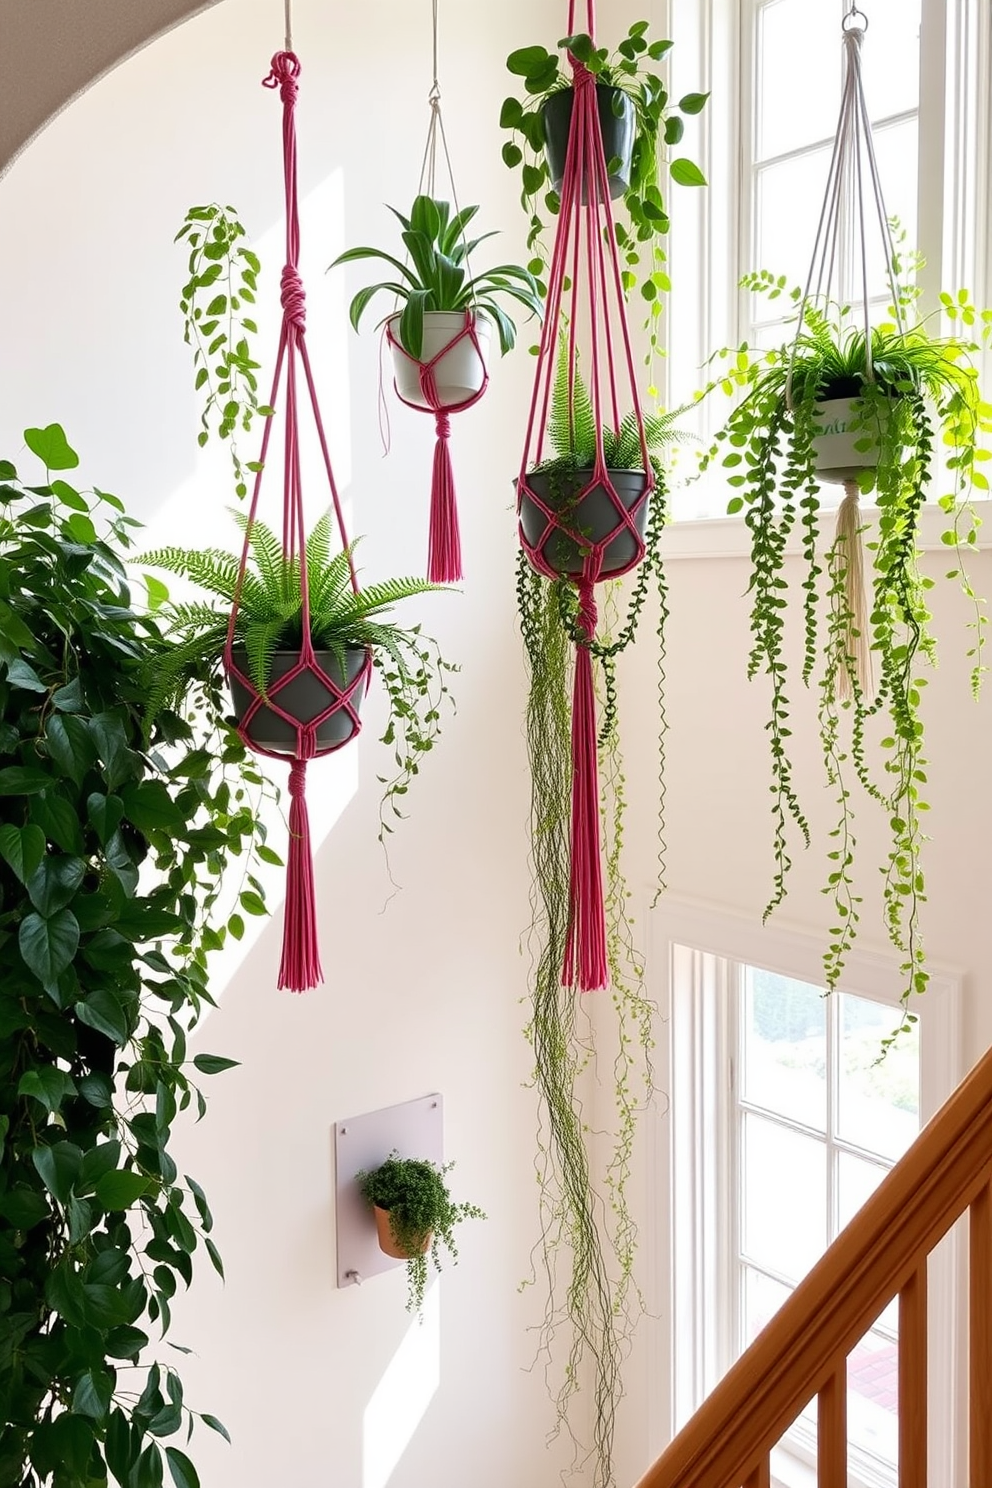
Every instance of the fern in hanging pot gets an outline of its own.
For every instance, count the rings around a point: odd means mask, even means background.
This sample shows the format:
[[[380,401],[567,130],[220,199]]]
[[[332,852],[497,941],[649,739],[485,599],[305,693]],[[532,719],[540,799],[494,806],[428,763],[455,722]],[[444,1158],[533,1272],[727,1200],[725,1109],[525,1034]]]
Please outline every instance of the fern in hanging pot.
[[[518,514],[521,537],[526,547],[537,555],[539,565],[562,577],[581,574],[590,546],[606,542],[600,574],[603,578],[628,571],[637,560],[639,544],[644,542],[650,505],[649,494],[663,478],[657,450],[679,436],[674,424],[681,410],[661,415],[643,415],[641,424],[633,410],[627,410],[615,425],[604,425],[599,442],[592,399],[577,364],[572,372],[568,333],[563,328],[559,340],[547,435],[551,453],[535,462],[518,485]],[[629,517],[629,524],[620,515],[610,487]]]
[[[252,746],[267,754],[292,756],[297,746],[298,725],[312,727],[318,749],[335,748],[358,732],[360,710],[371,668],[378,673],[388,697],[388,718],[383,740],[394,749],[398,773],[385,784],[380,816],[381,834],[389,831],[388,815],[400,816],[403,800],[425,754],[433,748],[441,727],[440,703],[447,694],[447,676],[454,669],[418,625],[400,627],[388,615],[394,604],[439,587],[417,577],[398,578],[352,589],[350,564],[355,545],[330,555],[331,517],[328,513],[313,527],[306,544],[310,631],[317,669],[300,668],[303,625],[300,559],[286,559],[276,535],[263,523],[236,512],[233,519],[248,536],[249,562],[238,592],[240,557],[233,552],[164,547],[140,555],[134,562],[181,576],[215,597],[213,601],[168,602],[163,611],[176,642],[156,677],[150,708],[168,707],[185,686],[186,676],[212,664],[219,668],[225,652],[235,594],[239,592],[229,675],[235,717]],[[276,691],[273,686],[292,672],[298,674]]]
[[[717,354],[715,374],[703,396],[719,389],[744,393],[702,463],[720,460],[735,491],[727,511],[742,514],[751,535],[751,647],[747,674],[770,679],[774,875],[767,915],[784,899],[794,833],[808,846],[809,825],[795,788],[789,746],[792,705],[784,646],[787,618],[785,563],[790,536],[798,531],[802,552],[803,684],[818,683],[820,734],[828,780],[836,788],[839,811],[826,890],[837,913],[824,963],[827,988],[836,987],[859,926],[861,898],[855,891],[851,772],[885,813],[891,834],[884,874],[884,918],[889,937],[901,956],[905,1003],[928,983],[918,921],[926,889],[921,855],[926,771],[921,664],[936,659],[926,594],[932,582],[920,572],[920,521],[926,503],[936,497],[949,522],[942,541],[956,554],[953,572],[973,607],[973,689],[977,692],[983,670],[984,614],[967,576],[965,558],[977,541],[977,520],[968,502],[989,487],[980,463],[990,457],[982,441],[992,428],[973,357],[989,336],[992,312],[976,310],[967,294],[941,296],[944,311],[965,335],[935,335],[925,319],[907,322],[917,294],[900,287],[889,319],[867,331],[853,324],[848,308],[803,306],[800,333],[774,349],[732,348]],[[877,773],[869,760],[865,728],[875,715],[887,719],[883,768]],[[833,539],[823,552],[824,486],[843,486]],[[745,288],[779,297],[785,284],[764,270],[741,281]],[[878,508],[866,543],[862,502]]]

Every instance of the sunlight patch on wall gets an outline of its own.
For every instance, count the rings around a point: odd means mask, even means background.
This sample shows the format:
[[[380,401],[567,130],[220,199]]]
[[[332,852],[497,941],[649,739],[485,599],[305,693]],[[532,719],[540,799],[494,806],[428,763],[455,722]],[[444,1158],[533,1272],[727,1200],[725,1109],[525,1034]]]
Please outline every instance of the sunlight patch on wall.
[[[440,1379],[440,1282],[435,1282],[425,1298],[422,1320],[414,1318],[363,1413],[363,1463],[362,1488],[384,1488],[412,1438],[438,1388]]]

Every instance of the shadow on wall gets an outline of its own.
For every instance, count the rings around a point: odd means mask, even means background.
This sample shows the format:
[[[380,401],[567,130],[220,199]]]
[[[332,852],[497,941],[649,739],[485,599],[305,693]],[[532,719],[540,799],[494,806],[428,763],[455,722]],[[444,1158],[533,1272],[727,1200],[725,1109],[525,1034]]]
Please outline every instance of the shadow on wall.
[[[85,5],[76,0],[0,0],[0,95],[5,101],[0,117],[0,178],[23,149],[72,101],[113,68],[169,30],[220,2],[211,0],[143,0],[139,6],[132,0],[93,0]]]

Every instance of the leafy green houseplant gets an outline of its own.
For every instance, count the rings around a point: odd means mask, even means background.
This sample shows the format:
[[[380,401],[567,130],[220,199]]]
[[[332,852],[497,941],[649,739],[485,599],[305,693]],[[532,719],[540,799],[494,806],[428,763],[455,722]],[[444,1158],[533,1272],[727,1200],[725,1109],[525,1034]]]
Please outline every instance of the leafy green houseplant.
[[[540,318],[543,304],[535,280],[528,270],[510,263],[473,274],[469,258],[490,233],[470,241],[465,231],[479,209],[472,205],[453,213],[449,204],[421,194],[415,200],[408,218],[390,207],[401,226],[401,238],[407,257],[403,261],[381,248],[359,247],[344,251],[330,267],[371,258],[387,263],[396,277],[360,289],[351,302],[349,318],[357,331],[369,302],[380,293],[392,295],[403,308],[386,319],[399,348],[395,360],[397,387],[406,401],[425,406],[415,363],[439,358],[435,377],[442,406],[455,406],[481,389],[485,375],[483,343],[488,344],[491,325],[495,325],[503,355],[514,345],[516,327],[500,301],[509,299]],[[476,345],[467,336],[439,357],[465,324],[470,316]]]
[[[580,623],[576,576],[589,535],[587,514],[575,495],[592,479],[597,440],[588,391],[577,372],[569,391],[568,358],[559,352],[548,429],[550,451],[526,480],[547,477],[541,500],[567,514],[566,533],[548,537],[542,552],[563,577],[548,578],[519,553],[517,582],[518,614],[529,675],[525,731],[531,782],[532,963],[529,1037],[534,1053],[534,1084],[539,1100],[540,1272],[550,1280],[541,1340],[550,1358],[569,1337],[567,1362],[555,1401],[559,1428],[571,1434],[579,1461],[590,1451],[585,1428],[573,1422],[575,1400],[592,1400],[592,1482],[599,1488],[614,1485],[613,1446],[618,1403],[623,1393],[623,1365],[642,1300],[633,1275],[637,1236],[628,1190],[638,1111],[652,1098],[652,1008],[644,992],[643,962],[634,942],[623,862],[627,796],[621,737],[617,658],[634,640],[644,613],[650,609],[658,642],[659,828],[664,803],[664,640],[669,605],[659,545],[666,514],[666,485],[659,450],[674,433],[671,415],[644,424],[655,488],[641,505],[646,553],[627,586],[618,581],[599,586],[599,625],[591,637]],[[602,867],[609,991],[612,1019],[587,1023],[575,978],[562,980],[571,923],[573,677],[578,646],[589,651],[598,677],[601,712],[598,743]],[[591,1066],[613,1072],[612,1148],[602,1169],[591,1151],[582,1088]],[[603,434],[603,452],[614,484],[631,472],[639,496],[647,487],[644,456],[634,414]]]
[[[250,434],[255,416],[268,417],[274,410],[259,402],[257,376],[260,365],[254,358],[248,340],[257,333],[257,324],[252,317],[261,265],[256,254],[243,243],[247,233],[234,208],[215,203],[191,207],[175,238],[188,249],[187,274],[180,296],[185,342],[192,347],[196,389],[203,397],[198,444],[206,446],[212,430],[229,443],[237,497],[246,497],[248,473],[258,471],[258,462],[241,460],[238,450],[238,433]]]
[[[22,1488],[87,1488],[98,1484],[161,1485],[165,1467],[176,1488],[198,1488],[198,1473],[183,1447],[195,1417],[226,1436],[216,1418],[190,1411],[174,1364],[155,1361],[169,1332],[171,1298],[192,1280],[194,1255],[205,1250],[222,1275],[207,1199],[195,1179],[178,1171],[171,1149],[173,1124],[181,1110],[206,1108],[196,1077],[226,1070],[234,1061],[188,1050],[188,1035],[210,998],[207,953],[245,930],[238,911],[221,920],[225,875],[239,856],[250,868],[260,844],[254,799],[265,787],[235,734],[219,723],[211,740],[196,735],[185,714],[216,716],[216,687],[210,671],[189,674],[180,709],[148,716],[149,682],[172,648],[169,632],[133,606],[124,561],[134,523],[116,496],[76,489],[65,476],[79,464],[59,425],[25,431],[25,443],[46,469],[41,480],[0,460],[0,1481]],[[264,913],[264,900],[252,888],[252,911]]]
[[[526,98],[508,97],[501,106],[500,125],[511,134],[501,150],[506,165],[523,173],[521,202],[529,218],[528,246],[535,255],[528,268],[541,277],[547,258],[543,243],[547,222],[542,212],[557,216],[574,87],[570,57],[594,75],[611,196],[615,198],[614,230],[621,257],[624,289],[628,295],[638,292],[645,303],[650,344],[649,363],[657,348],[663,294],[670,289],[664,240],[669,230],[669,213],[662,187],[664,176],[685,187],[706,184],[700,168],[684,155],[669,156],[683,138],[685,118],[700,114],[709,94],[696,92],[683,95],[673,111],[664,79],[657,67],[673,46],[669,39],[649,40],[647,21],[637,21],[612,54],[583,33],[562,38],[553,52],[539,44],[515,50],[507,59],[508,71],[523,82]]]
[[[432,749],[441,729],[440,701],[448,694],[447,675],[454,669],[416,625],[403,629],[385,617],[395,603],[439,587],[419,578],[398,578],[370,585],[355,593],[351,587],[350,549],[330,554],[331,517],[328,513],[314,526],[306,545],[311,634],[321,668],[342,688],[356,679],[369,653],[389,699],[389,715],[382,741],[394,749],[397,774],[385,783],[380,819],[382,832],[387,832],[386,807],[396,816],[424,755]],[[296,664],[302,642],[302,608],[299,558],[288,561],[276,536],[265,524],[255,520],[249,532],[249,561],[241,590],[235,625],[235,663],[241,658],[264,703],[269,682]],[[171,546],[147,552],[134,561],[184,576],[214,597],[213,601],[169,602],[166,613],[176,643],[160,671],[151,701],[169,703],[187,684],[187,676],[220,667],[238,580],[240,555],[216,549],[192,550]],[[248,725],[249,736],[277,752],[293,752],[296,729],[263,706]],[[310,674],[297,680],[317,685],[303,693],[301,713],[312,719],[328,708],[332,694]],[[354,730],[348,712],[333,713],[318,730],[318,744],[344,742]],[[280,707],[288,711],[294,705],[287,688],[279,692]],[[235,520],[244,531],[247,517],[235,512]],[[250,695],[242,688],[239,700],[245,705]]]
[[[965,557],[977,541],[977,520],[968,503],[973,492],[989,489],[980,463],[989,457],[982,440],[992,428],[972,357],[989,335],[992,311],[977,311],[966,294],[940,297],[956,335],[938,335],[913,314],[916,291],[900,289],[901,326],[894,316],[864,335],[846,307],[806,307],[798,337],[766,352],[741,347],[717,354],[718,372],[707,389],[744,392],[703,463],[719,458],[735,491],[728,511],[743,513],[752,541],[750,676],[765,674],[771,686],[769,733],[772,762],[774,888],[767,915],[785,896],[792,828],[808,844],[810,830],[794,785],[789,749],[791,700],[785,645],[787,608],[784,571],[789,534],[798,527],[802,550],[803,684],[818,680],[819,728],[828,782],[836,788],[839,811],[826,890],[837,914],[824,964],[827,987],[836,987],[860,920],[861,896],[855,893],[852,774],[884,812],[892,835],[883,871],[886,932],[902,958],[906,1018],[911,994],[925,991],[928,979],[918,922],[925,891],[922,855],[926,770],[921,664],[936,659],[926,593],[932,582],[919,569],[920,520],[926,502],[936,496],[949,521],[943,540],[956,556],[953,571],[973,607],[973,688],[977,692],[983,667],[984,613],[967,577]],[[851,580],[860,562],[858,498],[878,507],[870,535],[863,616]],[[823,484],[830,479],[847,482],[836,538],[822,553]],[[886,720],[883,768],[877,776],[869,758],[865,729],[876,715]],[[746,278],[744,286],[777,297],[785,283],[764,272]],[[840,458],[832,448],[840,424],[850,425],[855,447]],[[877,683],[866,662],[875,661]]]
[[[564,575],[580,573],[590,541],[600,541],[618,526],[618,513],[612,497],[601,484],[592,485],[597,458],[596,422],[590,393],[577,366],[570,377],[567,334],[560,335],[547,434],[551,452],[530,469],[520,494],[519,511],[521,531],[532,548],[539,543],[548,521],[530,493],[560,518],[540,548],[547,565]],[[657,451],[680,435],[673,424],[679,412],[643,416],[644,447],[636,414],[630,409],[615,428],[609,425],[602,429],[602,454],[606,477],[628,511],[633,511],[633,522],[643,540],[652,498],[643,502],[650,471],[656,485],[664,478]],[[636,554],[636,539],[623,525],[605,549],[602,574],[626,570]]]
[[[455,1203],[445,1179],[453,1164],[438,1165],[426,1159],[402,1158],[395,1149],[378,1168],[358,1174],[358,1179],[363,1197],[377,1213],[381,1242],[386,1253],[408,1261],[408,1310],[420,1313],[428,1279],[428,1254],[435,1269],[441,1271],[441,1246],[456,1262],[458,1254],[453,1232],[455,1225],[468,1218],[486,1218],[484,1211],[470,1203]]]

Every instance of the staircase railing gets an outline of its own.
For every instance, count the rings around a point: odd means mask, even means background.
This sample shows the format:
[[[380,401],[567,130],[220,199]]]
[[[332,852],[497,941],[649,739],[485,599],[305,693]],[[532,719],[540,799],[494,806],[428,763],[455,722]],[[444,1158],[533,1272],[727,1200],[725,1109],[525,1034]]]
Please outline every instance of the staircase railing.
[[[898,1362],[899,1488],[927,1488],[927,1262],[929,1254],[964,1211],[970,1209],[969,1322],[969,1459],[971,1488],[992,1488],[992,1049],[952,1095],[842,1233],[639,1482],[638,1488],[771,1488],[771,1450],[815,1395],[818,1399],[817,1468],[819,1488],[847,1488],[847,1358],[893,1297],[899,1297]]]

